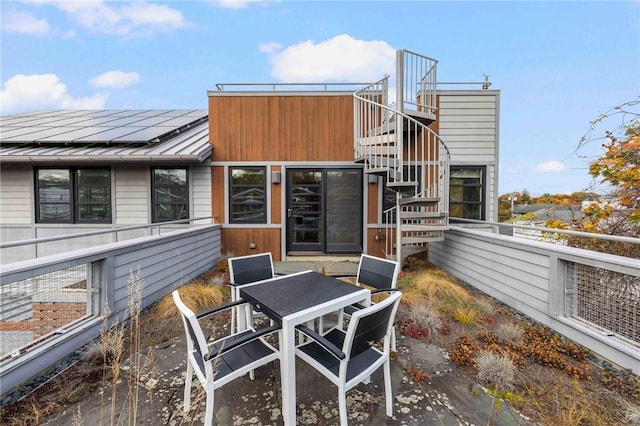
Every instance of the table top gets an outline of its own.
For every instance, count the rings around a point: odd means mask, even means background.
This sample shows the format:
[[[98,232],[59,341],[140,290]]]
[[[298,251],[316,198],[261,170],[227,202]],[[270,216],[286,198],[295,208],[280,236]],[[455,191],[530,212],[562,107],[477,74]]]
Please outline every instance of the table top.
[[[253,285],[245,286],[240,289],[240,297],[252,303],[255,307],[274,319],[280,320],[284,317],[332,300],[357,292],[363,291],[362,287],[350,284],[335,278],[311,271],[306,273],[280,277],[273,280]]]

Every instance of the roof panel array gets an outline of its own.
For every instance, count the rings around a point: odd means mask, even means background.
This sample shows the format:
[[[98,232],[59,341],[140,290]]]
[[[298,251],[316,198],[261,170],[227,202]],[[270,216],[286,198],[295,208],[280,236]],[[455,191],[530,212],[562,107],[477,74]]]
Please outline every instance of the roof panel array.
[[[49,143],[72,144],[88,144],[135,143],[150,144],[159,142],[165,135],[176,134],[206,120],[207,110],[56,110],[54,111],[41,111],[0,117],[0,143],[19,143],[38,144]]]

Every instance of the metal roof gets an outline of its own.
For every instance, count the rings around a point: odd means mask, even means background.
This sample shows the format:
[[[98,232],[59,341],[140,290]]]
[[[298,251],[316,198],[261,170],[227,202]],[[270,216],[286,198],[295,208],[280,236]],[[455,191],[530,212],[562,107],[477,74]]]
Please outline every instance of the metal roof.
[[[208,136],[208,115],[206,110],[57,110],[26,113],[0,117],[0,161],[11,162],[90,161],[96,163],[165,161],[174,162],[204,161],[210,156],[212,150]]]

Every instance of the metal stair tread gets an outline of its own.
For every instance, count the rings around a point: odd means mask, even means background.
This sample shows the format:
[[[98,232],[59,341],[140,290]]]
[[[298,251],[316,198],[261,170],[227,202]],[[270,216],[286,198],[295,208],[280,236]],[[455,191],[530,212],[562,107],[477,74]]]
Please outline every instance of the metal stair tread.
[[[426,198],[428,197],[412,197],[408,198],[402,198],[397,201],[400,206],[413,205],[432,205],[438,203],[441,199],[433,197]]]
[[[444,236],[431,236],[427,237],[403,237],[402,240],[403,246],[408,245],[425,243],[438,241],[442,241],[444,240]]]
[[[401,224],[399,229],[403,232],[418,232],[425,231],[423,232],[434,231],[442,231],[450,229],[448,225],[431,224]]]
[[[414,187],[418,186],[419,183],[416,181],[390,181],[386,183],[386,186],[390,188],[399,187]]]
[[[427,211],[429,212],[419,211],[408,211],[400,210],[399,217],[403,219],[423,219],[421,218],[427,219],[440,218],[444,219],[448,217],[448,213],[444,212],[435,212]]]

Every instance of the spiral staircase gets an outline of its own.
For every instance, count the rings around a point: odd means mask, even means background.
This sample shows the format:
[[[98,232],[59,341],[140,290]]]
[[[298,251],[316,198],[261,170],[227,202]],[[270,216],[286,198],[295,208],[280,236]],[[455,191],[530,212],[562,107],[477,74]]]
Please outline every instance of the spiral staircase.
[[[365,174],[377,176],[383,180],[386,188],[395,192],[395,206],[383,211],[383,233],[376,236],[376,240],[385,240],[385,257],[399,260],[402,264],[409,255],[427,250],[429,242],[444,240],[444,232],[449,226],[449,151],[438,135],[428,126],[435,121],[437,112],[436,83],[437,60],[406,50],[398,50],[397,55],[395,103],[389,104],[389,75],[382,79],[354,93],[354,141],[355,161],[364,164]]]

